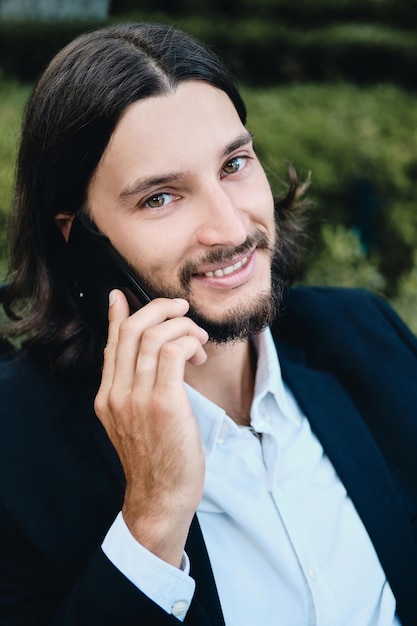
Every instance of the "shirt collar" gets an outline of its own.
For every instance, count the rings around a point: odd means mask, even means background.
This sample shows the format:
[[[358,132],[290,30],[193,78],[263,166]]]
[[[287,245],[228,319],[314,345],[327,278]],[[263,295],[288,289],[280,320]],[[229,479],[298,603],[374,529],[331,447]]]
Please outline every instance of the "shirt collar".
[[[185,384],[189,400],[199,428],[206,459],[206,465],[209,465],[210,459],[223,425],[225,419],[229,419],[224,410],[201,394],[192,387],[186,383]]]
[[[290,419],[293,413],[291,404],[289,401],[289,391],[283,380],[278,355],[271,331],[268,328],[254,338],[254,345],[257,352],[257,369],[256,373],[254,397],[251,412],[252,417],[256,412],[257,414],[259,405],[268,393],[272,394],[278,408],[282,415]]]
[[[254,397],[251,409],[251,416],[252,426],[256,431],[256,423],[260,404],[268,394],[272,394],[278,409],[285,418],[293,419],[293,413],[288,391],[282,379],[281,370],[277,353],[270,329],[267,328],[254,338],[253,342],[257,355],[257,366]],[[198,424],[206,457],[206,463],[209,464],[211,456],[225,422],[227,422],[228,428],[232,430],[239,428],[221,407],[209,400],[189,385],[186,384],[187,393]]]

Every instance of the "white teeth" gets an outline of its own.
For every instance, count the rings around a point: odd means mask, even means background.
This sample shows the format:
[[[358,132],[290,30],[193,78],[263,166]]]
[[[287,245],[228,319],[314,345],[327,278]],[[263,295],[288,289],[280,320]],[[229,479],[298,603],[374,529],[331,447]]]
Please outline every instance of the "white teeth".
[[[222,269],[218,269],[214,271],[205,272],[203,276],[210,277],[215,277],[213,276],[220,277],[225,276],[232,273],[240,268],[245,265],[247,261],[247,257],[244,257],[242,260],[231,266],[226,267]]]

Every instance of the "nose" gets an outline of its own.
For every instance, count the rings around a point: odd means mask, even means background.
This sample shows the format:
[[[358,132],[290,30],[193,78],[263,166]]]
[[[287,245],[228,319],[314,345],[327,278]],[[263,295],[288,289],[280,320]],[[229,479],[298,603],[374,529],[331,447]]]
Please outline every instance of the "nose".
[[[198,203],[198,210],[200,214],[200,221],[197,233],[199,243],[206,246],[222,245],[235,247],[241,244],[246,240],[248,233],[248,216],[244,208],[244,199],[236,189],[232,190],[220,180],[205,181],[200,191],[200,197]]]

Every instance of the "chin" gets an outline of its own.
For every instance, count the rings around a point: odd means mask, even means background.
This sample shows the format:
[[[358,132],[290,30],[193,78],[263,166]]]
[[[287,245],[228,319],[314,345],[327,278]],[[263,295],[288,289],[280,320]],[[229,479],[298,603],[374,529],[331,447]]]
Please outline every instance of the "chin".
[[[214,318],[198,310],[198,308],[191,305],[188,316],[207,331],[211,342],[218,344],[224,344],[232,342],[245,341],[251,336],[257,334],[272,323],[276,316],[279,305],[279,298],[274,290],[269,290],[260,294],[250,302],[241,300],[238,305],[230,308],[218,318]]]

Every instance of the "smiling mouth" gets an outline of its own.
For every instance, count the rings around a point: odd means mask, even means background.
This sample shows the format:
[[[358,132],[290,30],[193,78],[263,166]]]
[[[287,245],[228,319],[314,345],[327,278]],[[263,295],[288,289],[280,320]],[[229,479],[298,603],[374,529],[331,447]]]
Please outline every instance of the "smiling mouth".
[[[247,255],[240,260],[234,264],[223,268],[219,268],[213,271],[208,271],[201,274],[202,276],[209,277],[219,277],[226,276],[238,270],[246,264],[248,260]]]

